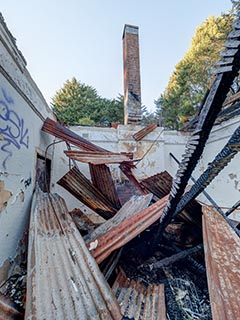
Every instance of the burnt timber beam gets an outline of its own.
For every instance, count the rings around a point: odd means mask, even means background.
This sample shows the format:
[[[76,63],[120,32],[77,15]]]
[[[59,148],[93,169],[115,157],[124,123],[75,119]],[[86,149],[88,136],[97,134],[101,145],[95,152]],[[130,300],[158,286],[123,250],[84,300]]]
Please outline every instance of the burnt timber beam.
[[[175,216],[181,212],[186,206],[202,192],[212,181],[229,163],[238,152],[240,144],[240,125],[235,131],[232,136],[227,143],[211,163],[209,163],[207,168],[196,181],[194,185],[192,186],[190,190],[185,193],[178,204],[175,213],[172,215]],[[240,235],[239,231],[228,221],[230,225],[235,231],[239,235]],[[220,212],[220,214],[226,218],[225,214]]]
[[[162,236],[163,231],[173,218],[175,211],[187,185],[189,179],[202,153],[212,128],[219,112],[224,102],[235,77],[237,77],[240,66],[240,47],[239,42],[234,49],[230,49],[222,52],[222,57],[233,57],[233,62],[228,66],[232,67],[226,70],[221,67],[217,70],[216,75],[200,114],[198,123],[196,128],[189,140],[186,146],[185,153],[181,162],[173,183],[168,201],[161,216],[159,228],[156,234],[156,239]],[[233,31],[240,30],[240,18],[233,25]],[[227,37],[231,40],[231,34]],[[239,40],[240,38],[233,38]]]
[[[187,249],[172,255],[173,256],[167,257],[165,258],[155,262],[148,265],[151,269],[159,269],[170,265],[182,259],[186,258],[192,254],[198,252],[198,251],[203,249],[203,245],[201,244],[198,245],[192,248]],[[139,266],[139,268],[144,267],[142,266],[146,267],[146,264],[142,264],[144,265]]]

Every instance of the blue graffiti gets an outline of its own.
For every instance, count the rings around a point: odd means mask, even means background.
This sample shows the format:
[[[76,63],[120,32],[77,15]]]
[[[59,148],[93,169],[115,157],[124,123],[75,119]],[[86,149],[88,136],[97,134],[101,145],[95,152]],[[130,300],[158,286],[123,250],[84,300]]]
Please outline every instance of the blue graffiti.
[[[16,148],[19,150],[23,147],[28,149],[29,145],[29,137],[28,132],[29,132],[27,128],[25,128],[24,120],[18,116],[18,115],[12,108],[14,105],[14,101],[11,97],[7,95],[6,91],[2,88],[1,90],[3,98],[0,98],[0,120],[2,120],[0,123],[0,134],[4,140],[0,141],[0,145],[1,151],[3,151],[6,155],[2,163],[4,170],[6,170],[6,165],[7,161],[13,154],[12,147]]]

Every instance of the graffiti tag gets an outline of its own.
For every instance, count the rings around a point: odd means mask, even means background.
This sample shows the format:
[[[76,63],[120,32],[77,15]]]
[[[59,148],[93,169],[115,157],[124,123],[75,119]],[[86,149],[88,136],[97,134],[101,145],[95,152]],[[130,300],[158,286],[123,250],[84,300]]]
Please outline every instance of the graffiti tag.
[[[0,140],[0,149],[5,153],[5,157],[2,163],[3,169],[6,170],[6,165],[7,161],[13,154],[12,148],[15,148],[19,150],[23,147],[28,149],[29,145],[29,132],[27,128],[25,128],[24,119],[20,118],[16,111],[11,108],[14,106],[14,101],[6,92],[2,87],[1,91],[2,93],[2,97],[0,97],[0,134],[3,138],[3,140]]]

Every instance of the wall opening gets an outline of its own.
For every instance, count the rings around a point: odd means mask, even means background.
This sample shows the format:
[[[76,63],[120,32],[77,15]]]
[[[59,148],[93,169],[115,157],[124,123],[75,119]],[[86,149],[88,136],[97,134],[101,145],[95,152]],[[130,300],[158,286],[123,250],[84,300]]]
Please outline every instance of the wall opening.
[[[36,171],[36,181],[43,192],[47,192],[50,190],[50,186],[51,168],[51,160],[42,156],[38,153],[37,152]]]

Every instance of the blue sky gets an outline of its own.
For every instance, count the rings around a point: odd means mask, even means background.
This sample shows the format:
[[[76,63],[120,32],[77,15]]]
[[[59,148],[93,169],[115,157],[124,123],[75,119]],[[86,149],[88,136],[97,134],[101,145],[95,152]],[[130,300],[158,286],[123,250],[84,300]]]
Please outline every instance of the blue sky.
[[[64,82],[74,76],[82,82],[95,87],[100,95],[107,98],[115,98],[119,93],[123,93],[122,40],[122,35],[124,24],[131,24],[139,26],[142,95],[142,102],[152,111],[154,107],[154,99],[158,98],[165,88],[177,62],[183,57],[189,46],[196,27],[211,15],[218,15],[231,9],[231,0],[150,0],[146,1],[140,0],[84,0],[43,0],[39,1],[29,0],[6,0],[1,3],[0,9],[11,32],[17,40],[17,44],[27,61],[27,67],[48,103]]]

